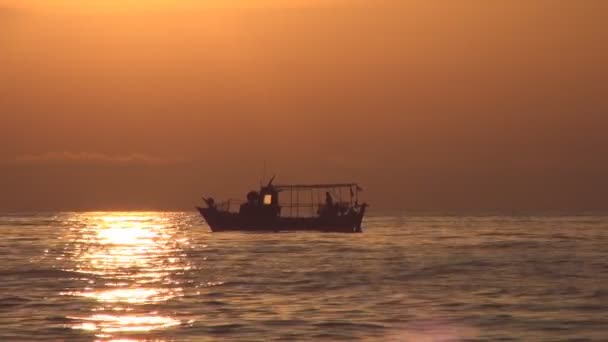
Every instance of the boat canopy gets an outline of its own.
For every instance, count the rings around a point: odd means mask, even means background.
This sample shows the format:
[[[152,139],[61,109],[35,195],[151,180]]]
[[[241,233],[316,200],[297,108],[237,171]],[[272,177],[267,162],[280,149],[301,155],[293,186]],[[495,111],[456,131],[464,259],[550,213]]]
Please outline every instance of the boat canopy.
[[[229,212],[236,207],[239,211],[241,205],[251,202],[259,203],[276,209],[279,214],[281,208],[289,210],[288,217],[300,217],[300,209],[310,212],[308,216],[313,217],[319,215],[319,211],[327,206],[335,205],[346,210],[349,208],[357,209],[361,208],[359,201],[359,192],[364,190],[356,183],[331,183],[309,184],[280,184],[276,185],[272,184],[274,178],[273,176],[266,186],[261,186],[260,191],[252,191],[248,193],[246,202],[237,199],[233,199],[214,205],[224,211]],[[283,211],[283,216],[287,216],[287,212]],[[279,193],[286,193],[280,197]]]
[[[279,191],[288,190],[297,190],[318,189],[344,188],[350,188],[355,187],[359,191],[364,190],[356,183],[337,183],[333,184],[303,184],[273,185],[274,188]]]

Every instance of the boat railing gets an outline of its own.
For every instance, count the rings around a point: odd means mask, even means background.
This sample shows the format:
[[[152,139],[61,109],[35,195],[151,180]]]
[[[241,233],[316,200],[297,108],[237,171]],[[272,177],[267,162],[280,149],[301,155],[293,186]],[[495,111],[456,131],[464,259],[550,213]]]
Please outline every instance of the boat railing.
[[[241,204],[245,203],[242,200],[230,199],[223,202],[218,203],[216,207],[217,207],[217,209],[221,211],[232,212],[238,212],[240,208]]]
[[[278,203],[283,215],[292,216],[299,216],[303,214],[306,216],[313,216],[317,214],[319,209],[325,206],[325,203],[311,202],[300,202],[296,203],[290,202],[286,202],[282,203]],[[230,199],[216,204],[216,208],[221,211],[238,213],[242,204],[246,202],[246,201],[235,199]],[[353,208],[355,209],[359,206],[347,201],[338,201],[334,203],[335,206],[348,209],[349,208]]]

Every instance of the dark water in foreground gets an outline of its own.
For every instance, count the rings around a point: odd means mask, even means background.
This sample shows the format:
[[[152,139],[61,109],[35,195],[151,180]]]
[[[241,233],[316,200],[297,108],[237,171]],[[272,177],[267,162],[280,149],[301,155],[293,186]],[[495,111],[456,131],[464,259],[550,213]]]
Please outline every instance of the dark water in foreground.
[[[608,217],[372,217],[366,220],[364,234],[321,234],[309,233],[253,234],[231,233],[211,234],[195,213],[57,213],[53,214],[0,216],[0,341],[64,340],[69,341],[205,341],[228,340],[259,341],[281,340],[446,341],[472,340],[581,341],[608,341]]]

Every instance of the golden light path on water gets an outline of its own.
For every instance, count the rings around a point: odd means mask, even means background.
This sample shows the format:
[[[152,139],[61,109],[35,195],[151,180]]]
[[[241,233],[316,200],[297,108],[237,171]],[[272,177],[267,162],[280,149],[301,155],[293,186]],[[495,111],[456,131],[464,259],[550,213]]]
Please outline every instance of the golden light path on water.
[[[74,269],[68,270],[78,272],[88,279],[89,286],[78,290],[61,292],[66,296],[76,296],[94,300],[96,304],[88,316],[69,317],[76,322],[70,328],[92,332],[100,339],[118,341],[114,338],[132,334],[143,334],[180,325],[180,321],[166,315],[159,314],[153,307],[183,295],[183,290],[179,281],[172,279],[172,275],[186,270],[190,268],[180,247],[188,244],[187,238],[179,236],[177,228],[171,220],[160,213],[88,213],[76,214],[70,220],[73,225],[71,232],[74,242],[66,256],[72,258]]]

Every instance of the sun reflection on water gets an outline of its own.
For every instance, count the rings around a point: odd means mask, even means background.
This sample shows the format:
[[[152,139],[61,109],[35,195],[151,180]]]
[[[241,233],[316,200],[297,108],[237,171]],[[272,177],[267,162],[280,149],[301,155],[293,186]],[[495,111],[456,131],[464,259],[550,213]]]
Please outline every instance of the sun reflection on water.
[[[94,333],[97,337],[105,340],[126,337],[131,333],[143,333],[165,329],[182,324],[178,319],[157,313],[158,305],[183,295],[183,291],[179,280],[171,279],[175,274],[190,268],[183,255],[180,246],[188,244],[187,239],[178,237],[178,231],[163,214],[151,213],[91,213],[77,215],[73,220],[84,224],[72,227],[73,241],[69,254],[74,262],[74,268],[69,270],[80,273],[87,281],[87,286],[80,289],[62,292],[62,295],[92,299],[96,304],[90,315],[69,317],[75,322],[70,328]]]

